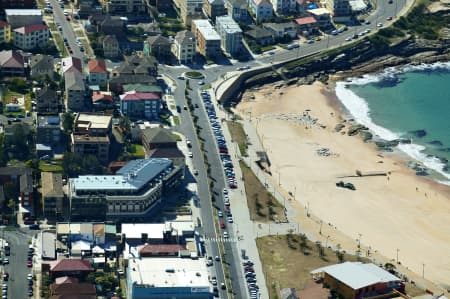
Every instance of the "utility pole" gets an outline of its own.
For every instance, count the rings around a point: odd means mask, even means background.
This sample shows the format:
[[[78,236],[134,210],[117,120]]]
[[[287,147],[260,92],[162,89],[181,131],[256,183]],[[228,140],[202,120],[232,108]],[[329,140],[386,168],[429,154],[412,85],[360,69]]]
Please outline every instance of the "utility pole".
[[[320,220],[320,225],[319,234],[322,235],[322,228],[323,222],[324,221]]]
[[[399,253],[399,249],[397,247],[396,252],[397,252],[396,259],[397,264],[399,264],[399,256],[398,258]]]
[[[424,278],[424,275],[425,263],[422,263],[422,278]]]
[[[359,238],[358,239],[358,248],[361,248],[361,242],[362,234],[360,233],[358,233]]]

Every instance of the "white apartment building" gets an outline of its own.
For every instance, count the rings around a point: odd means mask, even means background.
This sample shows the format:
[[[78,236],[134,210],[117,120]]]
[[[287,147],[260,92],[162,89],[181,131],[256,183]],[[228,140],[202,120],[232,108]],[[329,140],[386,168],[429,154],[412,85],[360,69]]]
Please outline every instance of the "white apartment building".
[[[231,16],[220,16],[216,18],[216,29],[221,38],[221,46],[224,51],[232,55],[236,55],[241,51],[242,45],[242,39],[243,33],[239,25],[235,22]]]
[[[271,0],[271,4],[272,2],[274,12],[278,15],[283,15],[287,14],[296,10],[296,0]]]
[[[173,54],[177,59],[179,63],[186,64],[192,63],[196,52],[196,45],[195,36],[193,32],[186,30],[182,30],[184,31],[179,31],[176,35],[174,39],[174,43],[172,45],[171,50]]]
[[[221,45],[221,38],[214,28],[208,20],[192,20],[192,30],[195,36],[196,40],[197,48],[199,53],[208,58],[216,57],[220,54],[221,50],[220,51]]]
[[[42,24],[34,24],[32,25],[28,25],[18,28],[13,31],[13,44],[17,47],[21,49],[26,50],[32,49],[39,46],[45,46],[49,42],[50,34],[47,26]]]

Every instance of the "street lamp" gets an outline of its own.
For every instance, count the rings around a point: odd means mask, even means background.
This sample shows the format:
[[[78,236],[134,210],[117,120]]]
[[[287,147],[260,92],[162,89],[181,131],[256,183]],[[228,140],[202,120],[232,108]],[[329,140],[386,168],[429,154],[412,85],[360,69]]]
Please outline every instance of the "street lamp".
[[[330,237],[329,234],[326,239],[325,248],[327,248],[328,241]]]
[[[320,225],[319,234],[322,235],[322,228],[323,222],[324,221],[320,220]]]
[[[396,252],[396,261],[398,265],[399,263],[399,256],[398,258],[399,253],[399,249],[397,247]]]
[[[358,239],[358,248],[362,247],[361,246],[361,242],[362,234],[360,233],[358,233],[359,238]]]

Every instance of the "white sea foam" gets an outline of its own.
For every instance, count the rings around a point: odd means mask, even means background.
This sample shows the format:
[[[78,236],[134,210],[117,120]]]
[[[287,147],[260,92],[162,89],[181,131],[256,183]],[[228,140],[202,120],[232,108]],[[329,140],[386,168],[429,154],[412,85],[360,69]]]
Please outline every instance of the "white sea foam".
[[[401,136],[387,129],[374,123],[370,116],[370,110],[366,101],[347,88],[348,85],[364,85],[377,82],[387,78],[394,78],[399,74],[406,72],[442,69],[450,69],[450,62],[416,65],[409,65],[399,68],[389,68],[378,74],[370,74],[357,78],[351,78],[344,82],[336,82],[336,95],[341,102],[357,122],[367,127],[376,135],[380,138],[386,140],[392,140],[397,139]],[[412,158],[420,162],[426,167],[439,173],[450,180],[450,174],[445,172],[442,168],[446,165],[440,161],[437,157],[431,157],[422,152],[426,149],[424,146],[412,143],[413,144],[399,144],[398,148]],[[450,185],[450,181],[438,181],[446,185]]]

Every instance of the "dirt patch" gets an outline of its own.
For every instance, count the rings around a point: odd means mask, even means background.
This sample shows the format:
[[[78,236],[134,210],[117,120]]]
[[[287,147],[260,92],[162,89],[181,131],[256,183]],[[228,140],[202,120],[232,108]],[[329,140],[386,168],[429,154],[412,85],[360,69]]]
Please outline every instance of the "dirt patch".
[[[339,256],[332,250],[319,245],[310,241],[305,238],[298,235],[290,235],[268,236],[257,239],[257,244],[262,262],[270,298],[279,298],[279,290],[283,288],[296,288],[297,291],[305,290],[310,285],[311,279],[310,271],[321,267],[338,263],[341,261],[357,261],[358,257],[343,253]],[[319,297],[300,297],[303,298],[321,298],[325,290],[314,289],[310,292],[321,294]],[[360,261],[367,262],[367,260],[361,258]]]

